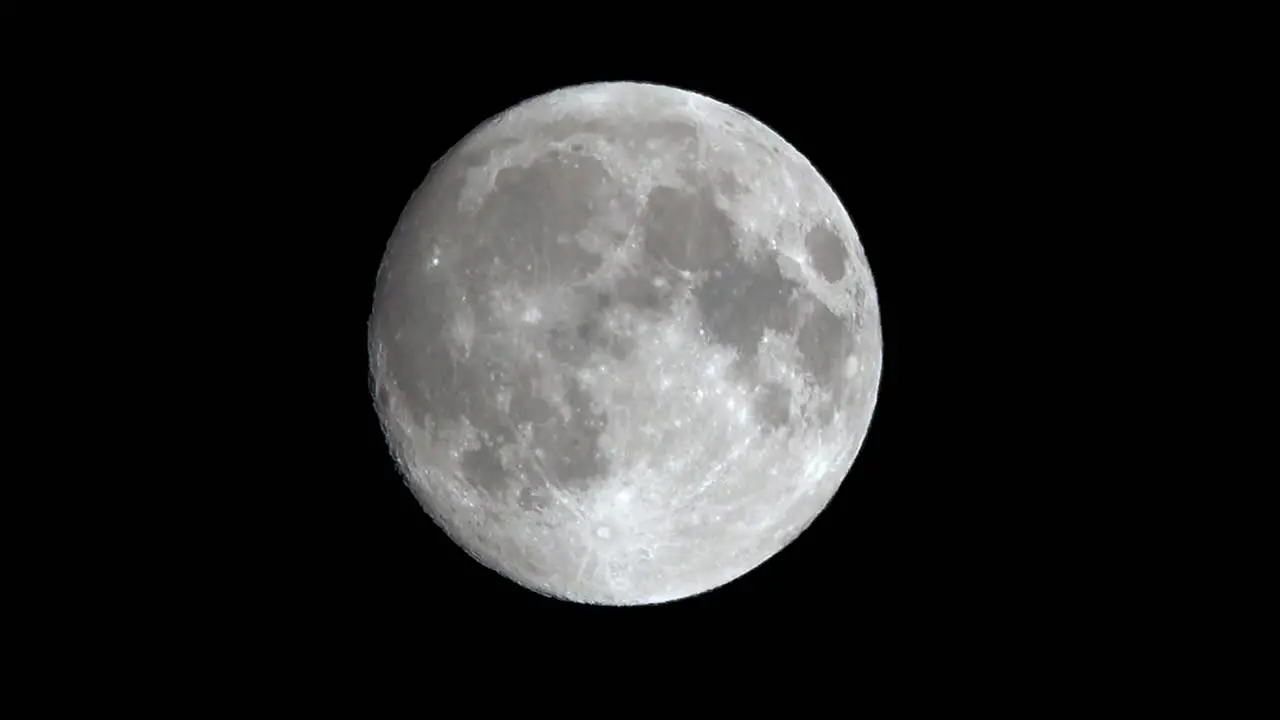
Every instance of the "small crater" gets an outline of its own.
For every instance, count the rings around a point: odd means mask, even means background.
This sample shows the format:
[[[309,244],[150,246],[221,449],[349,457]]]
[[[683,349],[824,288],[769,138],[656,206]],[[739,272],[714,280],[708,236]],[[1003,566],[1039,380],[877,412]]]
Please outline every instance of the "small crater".
[[[805,238],[805,243],[809,253],[813,267],[827,282],[832,283],[839,281],[846,274],[846,263],[848,255],[845,243],[841,238],[824,225],[820,225],[810,230]]]

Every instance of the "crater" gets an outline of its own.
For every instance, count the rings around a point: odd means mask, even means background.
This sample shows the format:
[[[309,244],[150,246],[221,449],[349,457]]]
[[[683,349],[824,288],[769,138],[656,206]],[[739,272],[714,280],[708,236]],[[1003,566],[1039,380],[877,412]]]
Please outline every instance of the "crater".
[[[650,192],[641,222],[645,230],[645,246],[651,256],[680,270],[695,271],[709,267],[734,254],[736,244],[731,221],[715,204],[713,195],[705,189],[691,193],[660,185]]]
[[[805,238],[805,244],[808,250],[813,268],[829,283],[838,282],[846,273],[847,250],[843,240],[825,225],[818,225],[809,231]]]
[[[716,342],[736,348],[740,361],[748,362],[754,359],[766,327],[788,334],[794,326],[794,311],[790,304],[799,284],[782,275],[774,258],[765,258],[753,263],[741,260],[735,254],[715,269],[694,291],[701,314],[703,327]]]

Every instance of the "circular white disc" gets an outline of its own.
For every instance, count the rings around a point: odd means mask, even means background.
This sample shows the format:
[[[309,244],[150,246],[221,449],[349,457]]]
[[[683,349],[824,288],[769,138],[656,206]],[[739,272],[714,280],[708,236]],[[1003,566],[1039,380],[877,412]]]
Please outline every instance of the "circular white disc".
[[[720,586],[756,567],[791,541],[826,505],[852,465],[871,419],[880,374],[881,338],[876,292],[856,231],[837,197],[808,161],[770,129],[742,112],[695,93],[650,84],[610,83],[567,88],[529,100],[484,123],[439,160],[407,207],[383,259],[370,326],[370,352],[378,412],[415,496],[451,537],[480,561],[525,586],[574,601],[610,604],[646,604],[681,598]]]

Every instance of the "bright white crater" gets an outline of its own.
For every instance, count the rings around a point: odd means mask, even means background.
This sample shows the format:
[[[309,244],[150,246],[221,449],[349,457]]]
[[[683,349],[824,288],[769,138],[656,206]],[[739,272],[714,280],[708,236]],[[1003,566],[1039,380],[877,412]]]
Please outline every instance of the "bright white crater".
[[[865,436],[876,399],[882,356],[877,297],[867,262],[849,215],[812,165],[776,133],[740,111],[695,93],[647,84],[609,83],[567,88],[531,99],[482,124],[440,159],[409,203],[383,257],[369,329],[370,360],[378,413],[407,481],[431,517],[474,558],[528,588],[578,602],[623,605],[658,603],[702,593],[746,574],[792,541],[825,507],[850,469]]]

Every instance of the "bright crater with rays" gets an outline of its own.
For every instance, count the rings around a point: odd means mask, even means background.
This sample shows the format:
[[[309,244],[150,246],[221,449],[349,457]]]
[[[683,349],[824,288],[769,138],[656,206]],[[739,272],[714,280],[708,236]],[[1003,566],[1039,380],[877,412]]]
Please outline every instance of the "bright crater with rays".
[[[376,406],[393,452],[418,500],[450,537],[481,562],[528,588],[573,601],[621,605],[657,603],[709,591],[750,571],[792,541],[825,507],[850,469],[870,424],[880,375],[881,341],[877,297],[864,253],[848,214],[812,165],[773,131],[741,112],[701,95],[651,84],[608,83],[568,88],[531,99],[482,124],[437,162],[408,205],[383,257],[369,327],[369,347]]]

